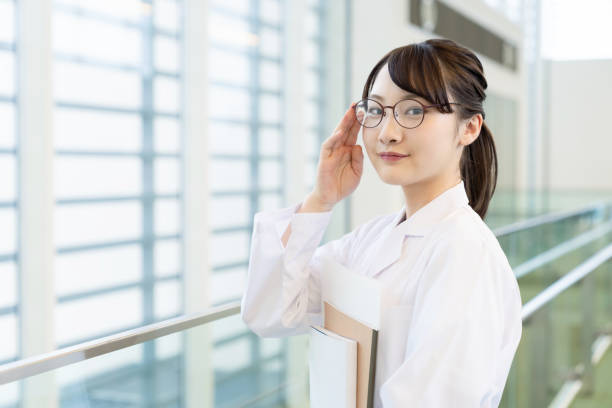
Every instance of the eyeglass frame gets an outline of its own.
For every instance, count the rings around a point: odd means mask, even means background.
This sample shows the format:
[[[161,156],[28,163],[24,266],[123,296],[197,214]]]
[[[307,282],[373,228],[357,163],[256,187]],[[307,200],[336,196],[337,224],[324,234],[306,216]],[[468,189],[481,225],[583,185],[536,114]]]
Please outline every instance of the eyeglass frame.
[[[425,105],[419,101],[413,98],[408,98],[402,99],[397,102],[392,106],[389,105],[385,106],[380,102],[374,99],[370,98],[364,98],[354,103],[353,109],[357,117],[357,105],[361,102],[365,100],[370,100],[382,106],[382,114],[379,122],[374,126],[366,126],[360,122],[359,122],[363,127],[368,128],[374,128],[381,124],[383,118],[386,114],[386,108],[391,108],[393,113],[393,117],[398,124],[400,126],[407,129],[412,129],[416,128],[421,125],[423,121],[428,108],[444,106],[453,104],[458,105],[463,105],[460,103],[452,102],[437,104],[429,105]],[[408,127],[401,124],[395,115],[395,108],[398,104],[408,100],[414,101],[421,105],[423,112],[421,120],[416,126],[412,127]]]

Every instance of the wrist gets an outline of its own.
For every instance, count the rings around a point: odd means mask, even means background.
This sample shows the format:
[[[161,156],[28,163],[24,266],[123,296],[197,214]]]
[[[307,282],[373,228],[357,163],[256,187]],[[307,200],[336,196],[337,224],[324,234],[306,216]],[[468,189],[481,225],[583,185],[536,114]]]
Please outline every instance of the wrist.
[[[313,193],[311,193],[306,196],[298,212],[327,212],[333,210],[333,205],[330,205],[323,202]]]

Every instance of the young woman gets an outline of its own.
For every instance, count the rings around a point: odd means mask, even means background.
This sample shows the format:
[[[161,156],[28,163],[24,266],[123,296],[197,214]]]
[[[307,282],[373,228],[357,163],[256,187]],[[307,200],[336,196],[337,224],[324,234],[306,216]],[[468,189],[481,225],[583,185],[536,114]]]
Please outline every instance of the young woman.
[[[499,242],[483,220],[496,185],[497,163],[494,140],[484,121],[483,102],[487,85],[480,60],[469,50],[449,40],[433,39],[391,50],[374,66],[365,84],[361,100],[351,105],[332,135],[322,144],[315,187],[302,202],[279,210],[258,212],[255,217],[246,290],[242,300],[241,319],[259,336],[283,336],[306,333],[311,322],[320,322],[320,283],[321,259],[329,255],[355,272],[380,280],[388,292],[390,306],[385,314],[379,335],[375,379],[375,407],[497,407],[521,336],[521,297],[516,279]],[[398,212],[375,217],[340,238],[318,247],[335,205],[355,190],[361,178],[364,158],[361,146],[356,144],[359,129],[369,158],[383,183],[401,186],[406,202]]]

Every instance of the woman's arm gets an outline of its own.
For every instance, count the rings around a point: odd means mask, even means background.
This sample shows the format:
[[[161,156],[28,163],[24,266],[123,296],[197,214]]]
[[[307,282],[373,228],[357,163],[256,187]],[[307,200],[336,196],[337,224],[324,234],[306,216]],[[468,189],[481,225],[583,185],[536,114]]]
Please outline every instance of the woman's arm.
[[[308,213],[315,212],[313,213],[328,212],[333,209],[320,202],[310,193],[298,208],[297,213]],[[289,237],[291,233],[291,224],[289,224],[282,237],[282,243],[284,248],[286,247]]]
[[[306,202],[279,210],[260,212],[255,215],[246,285],[241,304],[241,315],[243,320],[252,331],[263,337],[279,337],[306,333],[311,322],[320,323],[321,315],[320,275],[322,267],[322,260],[326,257],[332,257],[342,263],[346,263],[354,237],[354,231],[318,247],[333,211],[317,212],[298,212],[298,208],[306,209],[313,208]],[[284,235],[288,235],[285,246],[280,238]]]

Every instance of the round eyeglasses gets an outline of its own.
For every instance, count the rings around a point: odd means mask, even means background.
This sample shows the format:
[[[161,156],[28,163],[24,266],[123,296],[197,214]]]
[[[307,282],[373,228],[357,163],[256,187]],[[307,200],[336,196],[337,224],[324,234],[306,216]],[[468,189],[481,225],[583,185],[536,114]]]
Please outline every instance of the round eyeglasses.
[[[410,129],[418,127],[423,121],[426,110],[433,107],[445,106],[446,104],[425,105],[414,99],[405,99],[398,101],[394,106],[384,106],[377,101],[369,98],[365,98],[356,103],[354,108],[358,122],[366,128],[373,128],[379,125],[385,115],[385,108],[391,108],[394,114],[394,118],[400,126]],[[450,102],[448,104],[462,105],[460,103]]]

